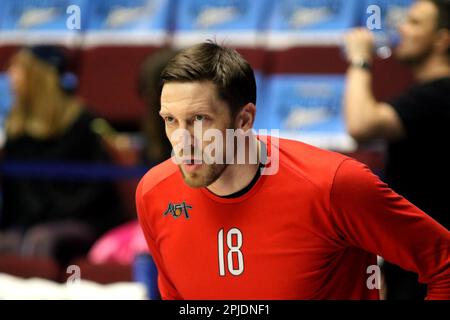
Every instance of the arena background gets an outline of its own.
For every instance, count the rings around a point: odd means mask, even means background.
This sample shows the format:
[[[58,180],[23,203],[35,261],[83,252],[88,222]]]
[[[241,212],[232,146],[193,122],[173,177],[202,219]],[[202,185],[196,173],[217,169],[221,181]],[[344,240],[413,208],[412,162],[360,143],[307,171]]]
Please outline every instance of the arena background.
[[[71,61],[70,69],[78,76],[79,84],[77,92],[92,113],[108,122],[98,131],[114,137],[110,152],[114,160],[110,167],[91,167],[85,179],[95,176],[114,181],[119,189],[128,216],[134,220],[134,192],[138,179],[153,164],[140,162],[139,155],[145,147],[141,125],[147,114],[146,107],[138,93],[138,75],[142,64],[148,56],[162,48],[183,48],[208,39],[236,48],[251,64],[257,73],[258,93],[256,129],[281,129],[280,135],[304,141],[328,149],[346,153],[366,163],[379,175],[383,174],[384,145],[377,143],[359,147],[345,131],[342,114],[342,98],[347,65],[342,50],[342,35],[354,26],[365,26],[371,13],[366,10],[371,4],[381,7],[382,28],[374,31],[383,39],[390,35],[412,1],[406,0],[322,0],[318,1],[298,0],[95,0],[1,0],[0,5],[0,112],[1,130],[0,137],[4,140],[3,122],[8,113],[12,99],[5,73],[13,55],[20,47],[37,44],[57,44],[67,48]],[[134,258],[133,263],[121,264],[116,261],[95,263],[86,256],[80,256],[64,267],[49,259],[31,259],[3,254],[0,258],[0,298],[138,298],[155,297],[155,291],[145,291],[154,284],[150,274],[145,274],[142,269],[149,270],[149,261]],[[411,83],[411,74],[391,57],[376,58],[374,65],[374,88],[377,99],[388,101]],[[55,179],[54,175],[46,176],[42,166],[33,166],[14,163],[2,163],[1,175],[41,174],[43,179]],[[83,285],[77,289],[68,289],[63,283],[75,273],[69,266],[79,266]],[[60,170],[56,175],[76,174],[76,169],[69,166],[67,170]],[[380,45],[382,53],[386,53],[385,43]]]

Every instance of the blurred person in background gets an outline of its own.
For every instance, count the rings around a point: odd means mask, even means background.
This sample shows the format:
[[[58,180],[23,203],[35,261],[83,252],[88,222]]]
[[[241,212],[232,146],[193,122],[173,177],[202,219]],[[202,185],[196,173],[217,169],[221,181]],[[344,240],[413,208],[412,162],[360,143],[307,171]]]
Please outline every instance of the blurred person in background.
[[[165,125],[159,114],[160,106],[160,100],[159,93],[161,80],[160,76],[165,67],[171,59],[175,57],[178,51],[170,48],[163,48],[147,56],[144,60],[139,70],[137,80],[137,92],[145,104],[146,108],[146,112],[141,124],[141,133],[144,139],[143,153],[140,158],[141,162],[151,166],[155,165],[171,157],[172,147],[165,133]],[[113,229],[98,239],[89,252],[88,258],[94,264],[109,263],[132,264],[136,256],[148,252],[147,246],[141,229],[137,220],[134,220]],[[110,135],[112,139],[111,143],[115,145],[121,145],[128,149],[132,149],[131,142],[119,143],[129,138],[116,132]],[[112,128],[99,131],[106,132],[111,132]],[[128,154],[130,153],[122,149],[121,153]],[[137,187],[133,184],[133,190]]]
[[[393,189],[430,215],[449,230],[450,224],[450,204],[447,199],[449,190],[442,185],[450,180],[450,156],[446,149],[450,133],[450,0],[420,0],[413,3],[409,10],[407,18],[398,29],[401,40],[395,51],[396,58],[412,70],[416,84],[403,94],[389,102],[377,101],[373,94],[371,67],[374,49],[374,35],[366,29],[355,29],[346,36],[347,57],[350,64],[347,74],[347,86],[345,96],[345,114],[348,131],[359,143],[377,139],[385,139],[388,143],[387,163],[385,175],[385,180]],[[388,299],[421,299],[426,295],[425,286],[418,283],[416,274],[405,271],[385,261],[384,268]]]
[[[38,164],[65,163],[96,164],[109,163],[108,156],[103,147],[101,139],[93,130],[94,118],[84,109],[82,104],[75,96],[76,78],[67,72],[68,60],[64,50],[58,47],[43,45],[20,49],[13,57],[8,71],[15,99],[14,104],[6,121],[6,142],[2,151],[3,161],[25,161],[31,165]],[[0,218],[0,253],[6,253],[37,257],[52,257],[64,264],[76,256],[85,253],[97,237],[112,227],[124,221],[118,196],[113,183],[98,181],[85,181],[63,177],[53,179],[46,177],[29,177],[23,176],[2,176],[3,205]]]
[[[172,149],[171,145],[165,134],[165,130],[164,123],[159,115],[160,105],[159,89],[160,85],[160,75],[167,64],[177,53],[175,49],[165,48],[158,51],[148,56],[144,61],[140,69],[138,77],[138,92],[146,106],[146,115],[142,123],[142,132],[144,133],[145,141],[144,160],[149,163],[156,164],[170,158]]]

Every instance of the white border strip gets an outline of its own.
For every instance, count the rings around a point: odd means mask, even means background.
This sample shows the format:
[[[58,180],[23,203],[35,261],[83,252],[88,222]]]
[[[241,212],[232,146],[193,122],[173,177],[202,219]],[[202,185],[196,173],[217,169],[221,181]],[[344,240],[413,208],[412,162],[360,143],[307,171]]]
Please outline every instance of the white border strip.
[[[240,30],[227,31],[221,30],[223,31],[175,31],[172,38],[172,45],[176,48],[185,48],[208,40],[212,40],[218,43],[222,43],[228,46],[232,46],[254,48],[261,47],[265,41],[263,33],[252,31],[238,31]]]
[[[343,45],[343,38],[346,31],[339,31],[270,31],[267,33],[265,46],[267,49],[280,50],[294,47],[311,46],[334,47]]]
[[[307,133],[309,132],[304,133],[298,132],[280,131],[280,137],[292,140],[300,141],[320,148],[340,152],[353,152],[357,150],[358,144],[351,136],[346,133],[342,133],[334,134],[332,132],[328,133]]]
[[[44,43],[49,44],[57,45],[61,45],[69,47],[75,47],[80,45],[82,41],[83,34],[78,32],[58,31],[51,31],[47,30],[43,31],[25,31],[22,30],[18,31],[0,31],[0,45],[31,45]]]
[[[147,45],[162,46],[170,43],[176,48],[185,48],[209,39],[230,46],[245,48],[258,48],[272,50],[280,50],[305,46],[330,47],[343,46],[344,31],[278,31],[260,32],[235,30],[231,31],[177,31],[172,34],[165,30],[144,30],[92,31],[78,32],[56,31],[47,30],[43,31],[20,31],[0,31],[0,45],[27,45],[39,43],[44,43],[64,45],[70,47],[81,45],[86,48],[105,45],[130,45],[143,46]]]
[[[161,46],[165,45],[169,40],[169,33],[164,30],[152,30],[138,31],[134,30],[128,31],[111,31],[93,31],[85,32],[84,34],[82,46],[86,48],[105,45],[114,45],[118,46],[123,45],[129,45],[144,46],[148,45]]]

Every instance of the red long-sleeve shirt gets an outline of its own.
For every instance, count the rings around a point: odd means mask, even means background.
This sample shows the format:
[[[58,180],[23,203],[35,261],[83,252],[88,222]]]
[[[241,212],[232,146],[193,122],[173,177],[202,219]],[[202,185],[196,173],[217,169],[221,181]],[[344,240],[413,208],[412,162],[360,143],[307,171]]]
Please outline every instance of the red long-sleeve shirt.
[[[450,233],[418,208],[394,192],[364,165],[346,156],[316,148],[299,142],[282,139],[272,145],[269,138],[268,148],[269,156],[276,147],[279,152],[279,171],[274,175],[262,175],[250,191],[237,198],[226,199],[214,195],[205,188],[194,189],[185,184],[177,166],[169,160],[153,168],[142,178],[136,192],[137,208],[140,222],[159,273],[159,286],[163,299],[379,299],[379,290],[368,288],[368,267],[376,265],[376,254],[406,269],[419,273],[420,281],[428,284],[428,299],[450,299]]]

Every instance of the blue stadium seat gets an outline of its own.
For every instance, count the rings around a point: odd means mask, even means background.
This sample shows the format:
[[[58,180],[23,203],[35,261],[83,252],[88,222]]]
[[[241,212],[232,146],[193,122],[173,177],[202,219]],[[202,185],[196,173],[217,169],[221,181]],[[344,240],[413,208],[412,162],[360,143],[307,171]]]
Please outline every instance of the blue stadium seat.
[[[319,45],[324,44],[328,45],[333,44],[338,44],[341,36],[343,32],[359,23],[362,3],[360,0],[279,0],[276,4],[269,22],[268,45],[271,47],[286,47],[307,44]]]
[[[81,53],[80,78],[80,94],[89,102],[90,110],[94,113],[116,123],[138,123],[145,112],[145,107],[136,90],[137,74],[144,59],[150,54],[168,42],[170,23],[170,18],[173,14],[175,0],[96,0],[89,3],[87,18],[87,24]]]
[[[380,9],[381,15],[381,30],[386,31],[396,28],[399,22],[404,18],[406,14],[408,9],[415,0],[365,0],[364,11],[362,16],[361,25],[365,26],[367,19],[371,14],[372,10],[366,10],[371,6],[376,6]]]
[[[38,42],[54,43],[59,44],[71,44],[79,40],[80,32],[83,28],[84,17],[84,13],[87,12],[86,7],[87,0],[42,0],[38,1],[28,0],[1,0],[1,27],[0,38],[1,44],[26,44]],[[74,12],[70,10],[71,6],[76,6],[79,10],[79,18],[80,23],[79,28],[69,23]]]
[[[352,151],[355,146],[353,141],[346,132],[342,112],[342,102],[345,79],[343,75],[274,75],[268,79],[265,85],[264,94],[259,101],[255,129],[280,129],[280,136],[306,142],[324,148],[342,151]]]
[[[89,2],[87,18],[87,25],[85,43],[89,45],[96,44],[128,44],[132,43],[143,44],[155,44],[162,45],[167,39],[171,13],[173,10],[174,0],[98,0]]]
[[[6,18],[5,15],[7,12],[7,6],[9,3],[5,1],[0,1],[0,35],[1,37],[1,33],[4,28]]]
[[[361,25],[366,26],[374,32],[375,32],[376,46],[378,56],[382,58],[389,58],[392,54],[392,48],[399,42],[399,36],[397,30],[398,25],[406,16],[408,9],[414,0],[365,0],[365,10],[362,16]],[[377,13],[380,13],[381,19],[376,20],[371,18]]]
[[[254,46],[258,44],[258,32],[264,29],[266,22],[274,1],[266,0],[184,0],[178,2],[174,40],[175,46],[188,46],[208,39],[212,39],[221,42],[223,39],[228,45],[243,46]]]

